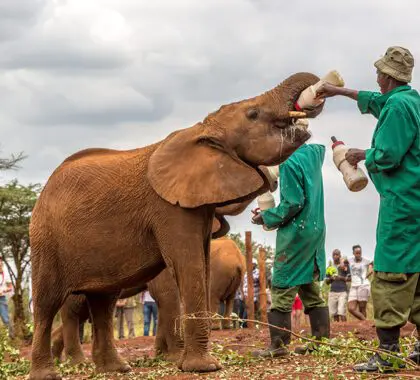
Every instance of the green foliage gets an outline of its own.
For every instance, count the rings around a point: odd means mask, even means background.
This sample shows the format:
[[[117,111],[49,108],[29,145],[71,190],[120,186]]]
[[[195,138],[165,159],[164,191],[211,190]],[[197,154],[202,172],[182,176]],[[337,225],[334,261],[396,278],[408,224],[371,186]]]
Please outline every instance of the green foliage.
[[[30,364],[28,360],[24,359],[19,356],[19,351],[12,346],[7,333],[5,329],[1,327],[0,332],[0,380],[4,380],[13,378],[20,375],[25,375],[29,372]]]
[[[17,180],[14,180],[9,183],[0,187],[0,254],[6,266],[10,276],[14,290],[13,303],[15,330],[18,336],[26,335],[25,328],[26,320],[24,302],[24,294],[23,283],[25,278],[25,274],[30,265],[29,248],[29,226],[31,213],[42,187],[38,184],[30,185],[26,186],[19,184]]]

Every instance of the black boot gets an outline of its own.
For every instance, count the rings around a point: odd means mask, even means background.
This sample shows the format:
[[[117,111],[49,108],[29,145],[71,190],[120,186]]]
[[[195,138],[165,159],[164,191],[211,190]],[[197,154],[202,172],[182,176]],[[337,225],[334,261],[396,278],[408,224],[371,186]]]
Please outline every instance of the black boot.
[[[318,307],[311,309],[308,313],[310,321],[312,336],[314,336],[316,340],[320,340],[323,338],[329,338],[330,334],[330,322],[329,311],[327,305],[322,307]],[[314,344],[309,344],[305,346],[300,346],[295,348],[295,353],[304,354],[312,352],[315,348]]]
[[[280,330],[270,326],[269,327],[271,342],[270,346],[266,349],[252,352],[252,356],[267,357],[274,357],[285,356],[289,354],[288,350],[286,346],[290,344],[291,336],[290,330],[291,330],[291,312],[281,312],[277,310],[273,310],[268,313],[268,323],[271,325],[289,330],[289,331]]]
[[[408,360],[409,359],[413,361],[418,365],[420,364],[420,341],[416,342],[414,349],[408,356]]]
[[[405,368],[404,362],[398,363],[397,368],[394,366],[395,360],[399,360],[392,357],[383,359],[379,353],[375,353],[370,359],[367,363],[358,364],[354,367],[354,371],[359,372],[383,372],[385,373],[399,371],[397,370]],[[398,327],[388,329],[383,329],[377,328],[377,334],[380,342],[379,349],[381,350],[388,351],[396,356],[397,356],[400,351],[399,346],[399,342],[400,328]]]

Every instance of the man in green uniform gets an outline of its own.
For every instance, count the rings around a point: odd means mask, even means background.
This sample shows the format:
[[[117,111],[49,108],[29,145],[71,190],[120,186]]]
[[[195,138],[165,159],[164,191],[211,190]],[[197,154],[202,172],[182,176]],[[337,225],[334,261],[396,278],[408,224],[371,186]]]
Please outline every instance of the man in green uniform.
[[[414,58],[406,48],[395,46],[388,48],[384,56],[373,64],[377,69],[377,80],[381,93],[351,90],[324,84],[318,91],[318,97],[328,97],[338,95],[343,95],[356,100],[361,113],[370,113],[378,120],[372,139],[371,148],[366,150],[350,149],[345,157],[353,166],[364,159],[370,177],[380,196],[380,207],[377,228],[377,242],[374,261],[374,276],[371,285],[375,322],[381,349],[398,353],[400,328],[409,320],[416,325],[420,333],[420,204],[420,95],[408,85],[411,80]],[[381,367],[386,369],[392,364],[375,353],[368,363],[355,366],[356,371],[376,371]],[[420,342],[416,342],[414,351],[408,356],[416,362],[420,362]]]
[[[297,292],[304,304],[305,312],[309,317],[313,335],[318,339],[329,336],[329,313],[324,301],[320,296],[320,289],[318,281],[325,277],[325,230],[322,168],[325,152],[325,146],[316,144],[305,144],[295,151],[291,157],[281,164],[279,172],[280,184],[280,202],[278,206],[254,215],[253,223],[265,225],[270,228],[277,227],[276,253],[275,255],[271,294],[272,302],[268,319],[271,325],[291,330],[291,318],[292,306]],[[271,345],[267,350],[255,352],[254,355],[263,356],[282,356],[288,353],[286,346],[290,343],[291,334],[287,331],[280,330],[270,327]],[[297,349],[297,353],[304,353],[308,351],[307,347]]]

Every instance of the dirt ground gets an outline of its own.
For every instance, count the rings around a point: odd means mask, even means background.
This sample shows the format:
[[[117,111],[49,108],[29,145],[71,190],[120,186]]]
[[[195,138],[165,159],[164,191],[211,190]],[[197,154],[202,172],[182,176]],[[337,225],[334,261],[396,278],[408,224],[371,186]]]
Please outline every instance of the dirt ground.
[[[178,371],[175,364],[153,359],[154,355],[154,337],[143,337],[121,340],[116,342],[119,353],[133,365],[133,372],[125,375],[106,375],[100,379],[119,379],[123,378],[134,379],[194,379],[198,378],[215,379],[337,379],[382,378],[420,378],[420,371],[404,371],[392,377],[388,375],[361,376],[354,373],[349,362],[340,363],[340,354],[327,358],[310,355],[300,356],[293,354],[283,359],[252,359],[249,355],[250,351],[265,346],[269,341],[268,329],[241,329],[235,330],[213,331],[211,335],[211,344],[213,352],[217,352],[224,365],[223,371],[207,374],[191,374]],[[351,334],[353,341],[375,340],[375,329],[372,321],[354,321],[343,323],[332,323],[332,338]],[[415,332],[414,326],[409,324],[402,329],[402,337],[412,336]],[[83,371],[76,374],[70,374],[64,379],[88,379],[90,375],[83,375]],[[30,347],[22,347],[21,355],[30,359]],[[85,355],[90,359],[91,344],[83,344]],[[371,355],[366,351],[366,357]],[[304,325],[303,330],[308,331]],[[292,346],[297,344],[292,342]]]

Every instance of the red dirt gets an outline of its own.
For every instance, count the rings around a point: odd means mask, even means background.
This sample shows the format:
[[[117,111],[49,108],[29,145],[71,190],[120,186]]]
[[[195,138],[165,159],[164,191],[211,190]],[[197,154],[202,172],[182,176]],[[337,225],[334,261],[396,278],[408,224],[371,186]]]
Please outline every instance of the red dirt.
[[[348,365],[339,365],[336,358],[325,359],[330,364],[324,368],[336,368],[332,373],[325,373],[319,357],[310,355],[302,356],[290,355],[289,357],[278,359],[270,359],[253,362],[237,362],[242,358],[238,356],[231,359],[225,360],[224,371],[207,374],[190,374],[177,371],[175,364],[157,364],[146,367],[134,367],[133,373],[125,376],[117,375],[106,376],[107,379],[117,379],[126,378],[135,379],[148,378],[160,378],[164,379],[175,378],[179,380],[196,378],[251,379],[257,378],[262,379],[310,379],[323,378],[327,379],[344,378],[359,379]],[[263,347],[269,342],[268,329],[249,329],[213,331],[211,335],[211,342],[219,348],[235,351],[241,354],[246,354],[256,348]],[[126,359],[130,361],[146,357],[152,358],[154,354],[154,337],[141,337],[116,341],[118,352]],[[343,334],[351,333],[360,340],[371,340],[376,338],[375,329],[372,321],[353,321],[349,322],[332,324],[332,337]],[[399,378],[420,378],[420,371],[408,371],[399,374]],[[415,333],[414,325],[408,324],[402,330],[402,337],[409,336]],[[30,358],[30,347],[22,347],[20,352],[23,357]],[[91,344],[83,344],[85,355],[90,359]],[[88,379],[87,375],[77,375],[66,376],[66,379]],[[309,331],[304,326],[305,333]],[[228,361],[233,360],[232,365]]]

